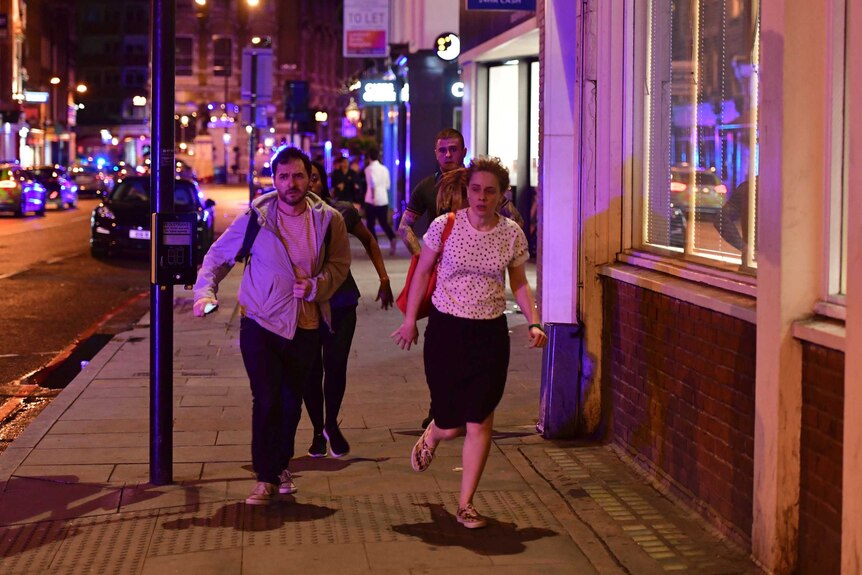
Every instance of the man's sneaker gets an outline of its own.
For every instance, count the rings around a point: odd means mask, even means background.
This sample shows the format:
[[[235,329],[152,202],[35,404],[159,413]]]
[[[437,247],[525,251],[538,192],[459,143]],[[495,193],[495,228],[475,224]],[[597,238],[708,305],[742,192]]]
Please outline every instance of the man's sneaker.
[[[472,504],[468,504],[464,507],[457,510],[456,520],[466,528],[471,529],[482,528],[487,525],[487,520],[478,513]]]
[[[257,482],[250,495],[246,498],[245,503],[249,505],[269,505],[275,500],[276,494],[276,484],[265,482]]]
[[[350,446],[338,427],[335,427],[331,429],[324,428],[323,434],[325,438],[329,443],[329,451],[331,456],[335,458],[339,458],[350,452]]]
[[[321,458],[326,456],[327,452],[327,442],[322,433],[315,433],[313,436],[312,442],[308,450],[308,455],[313,458]]]
[[[279,477],[279,481],[278,492],[282,494],[291,494],[296,492],[297,488],[295,483],[292,478],[290,471],[286,469],[282,471]]]

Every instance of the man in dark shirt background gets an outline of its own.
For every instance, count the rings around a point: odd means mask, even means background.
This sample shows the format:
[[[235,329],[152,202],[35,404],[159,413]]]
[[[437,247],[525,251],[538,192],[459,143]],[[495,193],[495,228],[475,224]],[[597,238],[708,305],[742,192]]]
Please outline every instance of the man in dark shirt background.
[[[355,202],[356,186],[353,176],[348,169],[348,159],[344,157],[337,157],[334,162],[334,169],[331,176],[331,193],[334,199],[338,201]]]
[[[422,219],[425,227],[439,215],[436,204],[437,194],[436,185],[443,173],[463,167],[467,151],[462,134],[457,129],[445,128],[435,136],[435,154],[438,165],[438,170],[422,180],[414,187],[405,211],[401,218],[398,229],[398,233],[412,255],[417,255],[422,251],[414,228],[418,228],[417,223]],[[505,199],[500,207],[501,215],[508,217],[523,227],[523,219],[509,200]]]

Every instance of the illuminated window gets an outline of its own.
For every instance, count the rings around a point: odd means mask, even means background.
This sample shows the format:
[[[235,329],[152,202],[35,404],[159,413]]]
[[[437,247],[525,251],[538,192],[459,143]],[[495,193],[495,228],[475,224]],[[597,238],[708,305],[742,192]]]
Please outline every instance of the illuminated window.
[[[498,157],[509,170],[510,180],[513,184],[517,181],[517,168],[519,136],[518,124],[516,120],[519,116],[519,74],[517,65],[498,65],[489,68],[488,85],[488,92],[491,96],[488,102],[488,155]]]
[[[647,64],[647,96],[645,100],[645,155],[641,237],[643,246],[705,261],[752,269],[756,268],[756,205],[758,162],[758,101],[760,68],[759,55],[759,2],[755,0],[651,0],[649,4],[649,34]]]

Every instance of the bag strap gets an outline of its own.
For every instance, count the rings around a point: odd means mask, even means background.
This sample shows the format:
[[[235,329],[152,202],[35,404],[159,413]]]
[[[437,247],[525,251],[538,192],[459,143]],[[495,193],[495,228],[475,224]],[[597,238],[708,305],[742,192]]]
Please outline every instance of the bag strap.
[[[454,226],[456,214],[455,212],[449,212],[447,217],[447,221],[444,227],[441,237],[441,246],[440,251],[437,257],[437,264],[439,261],[442,256],[446,241],[448,238]]]
[[[456,214],[455,212],[449,212],[447,219],[447,222],[442,233],[441,240],[441,254],[446,241],[448,238],[454,226]]]
[[[242,244],[235,257],[235,262],[245,261],[246,263],[250,255],[250,251],[253,244],[260,229],[260,225],[256,213],[250,209],[247,213],[250,215],[244,235]]]

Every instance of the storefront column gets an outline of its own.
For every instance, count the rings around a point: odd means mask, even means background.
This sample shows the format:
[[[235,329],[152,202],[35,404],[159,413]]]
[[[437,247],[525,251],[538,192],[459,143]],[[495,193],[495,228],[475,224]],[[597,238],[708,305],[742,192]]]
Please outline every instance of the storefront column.
[[[578,34],[571,32],[579,29],[578,20],[580,3],[561,1],[544,2],[544,15],[540,11],[542,68],[540,121],[542,128],[542,155],[539,197],[540,261],[538,295],[543,321],[547,324],[550,341],[544,352],[540,419],[545,437],[570,436],[577,430],[580,405],[579,365],[580,361],[580,337],[577,316],[578,299],[579,213],[580,208],[578,196],[581,152],[579,145],[580,74],[576,72],[578,57]]]
[[[862,159],[862,116],[854,105],[847,121],[849,133],[849,150],[848,165],[857,167],[849,169],[848,210],[848,234],[846,320],[844,400],[843,488],[842,523],[842,575],[854,575],[862,572],[862,491],[859,487],[862,474],[862,419],[857,411],[862,403],[862,340],[862,175],[858,168]],[[848,102],[858,103],[862,97],[862,28],[862,6],[855,0],[847,0],[847,75],[849,86]]]
[[[828,0],[814,0],[802,3],[791,0],[777,0],[761,4],[760,171],[758,190],[757,263],[758,267],[756,391],[755,398],[754,485],[752,553],[771,572],[782,574],[794,571],[799,524],[802,346],[790,333],[793,322],[810,315],[820,293],[824,263],[822,247],[824,198],[823,191],[828,164],[825,152],[828,148],[827,63],[829,59]]]

